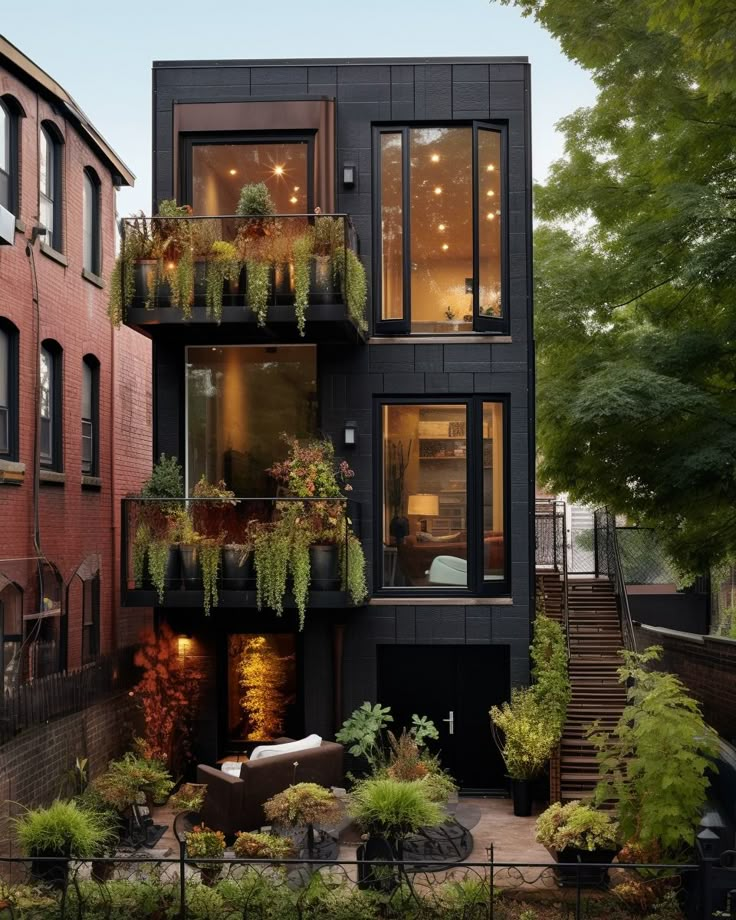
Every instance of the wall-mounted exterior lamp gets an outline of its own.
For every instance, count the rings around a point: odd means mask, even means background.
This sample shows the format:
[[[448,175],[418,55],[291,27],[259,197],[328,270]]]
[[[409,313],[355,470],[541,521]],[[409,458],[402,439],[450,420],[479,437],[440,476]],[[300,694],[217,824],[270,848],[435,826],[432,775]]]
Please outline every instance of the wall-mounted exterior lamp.
[[[357,425],[355,421],[346,421],[344,428],[344,446],[353,447],[357,444]]]
[[[355,186],[356,178],[356,166],[351,163],[343,163],[343,185],[348,188],[351,188]]]

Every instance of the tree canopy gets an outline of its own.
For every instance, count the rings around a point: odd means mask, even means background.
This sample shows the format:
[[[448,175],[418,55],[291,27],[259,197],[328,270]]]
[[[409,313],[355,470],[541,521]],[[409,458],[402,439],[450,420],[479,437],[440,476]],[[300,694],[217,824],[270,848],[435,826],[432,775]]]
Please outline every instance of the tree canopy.
[[[606,505],[636,521],[657,527],[669,553],[683,570],[694,572],[736,553],[736,38],[736,6],[714,0],[502,0],[536,19],[557,38],[566,54],[591,72],[599,91],[595,106],[574,111],[560,123],[565,136],[565,156],[552,166],[547,183],[536,189],[535,273],[538,356],[538,432],[541,480],[556,491],[568,491],[574,500]]]

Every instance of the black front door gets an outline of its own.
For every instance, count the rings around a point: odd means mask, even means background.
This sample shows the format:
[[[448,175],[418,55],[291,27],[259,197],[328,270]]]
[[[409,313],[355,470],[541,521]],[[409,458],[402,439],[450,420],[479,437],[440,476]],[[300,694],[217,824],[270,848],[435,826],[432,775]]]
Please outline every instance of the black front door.
[[[378,647],[378,701],[385,706],[390,704],[394,718],[393,729],[398,732],[410,725],[413,713],[426,716],[434,722],[439,732],[439,741],[431,744],[431,749],[440,753],[442,765],[451,773],[463,792],[489,792],[505,790],[504,766],[491,735],[489,709],[509,698],[509,646],[419,646],[393,645]]]

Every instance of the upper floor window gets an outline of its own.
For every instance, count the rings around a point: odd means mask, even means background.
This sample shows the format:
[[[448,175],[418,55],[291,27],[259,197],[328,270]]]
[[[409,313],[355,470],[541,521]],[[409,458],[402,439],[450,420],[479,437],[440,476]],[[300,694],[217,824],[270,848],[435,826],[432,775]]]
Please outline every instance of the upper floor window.
[[[0,318],[0,458],[7,460],[17,460],[17,447],[18,425],[17,413],[18,395],[18,356],[17,352],[18,336],[16,327],[7,321]]]
[[[398,400],[385,401],[380,407],[382,482],[381,537],[378,571],[383,589],[413,595],[430,591],[454,594],[500,594],[508,589],[506,468],[505,401],[471,397],[423,402]]]
[[[40,221],[47,231],[44,243],[58,251],[62,250],[62,146],[59,136],[50,125],[44,124],[41,129],[39,143],[39,215]]]
[[[82,372],[82,405],[81,426],[82,438],[81,442],[82,474],[90,476],[98,476],[98,460],[99,400],[98,396],[99,378],[99,363],[93,355],[86,355],[83,361]]]
[[[62,356],[60,346],[47,339],[42,345],[40,357],[40,462],[43,467],[60,471],[62,466],[61,413],[61,397],[62,383],[61,368]]]
[[[378,129],[375,143],[377,186],[377,300],[380,304],[376,331],[388,333],[447,334],[477,331],[500,332],[506,330],[507,304],[505,269],[505,140],[503,127],[477,124],[469,125]]]
[[[0,97],[0,205],[18,216],[18,188],[19,116],[23,114],[21,109],[14,97],[7,95]]]
[[[86,168],[83,173],[83,268],[92,274],[99,275],[101,262],[100,253],[100,184],[96,173],[90,168]]]

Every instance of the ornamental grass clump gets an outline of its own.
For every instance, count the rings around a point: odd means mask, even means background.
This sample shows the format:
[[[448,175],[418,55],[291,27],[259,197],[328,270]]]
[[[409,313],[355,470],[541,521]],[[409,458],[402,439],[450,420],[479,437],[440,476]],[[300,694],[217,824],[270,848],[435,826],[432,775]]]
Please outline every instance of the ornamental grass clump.
[[[558,740],[558,725],[550,719],[549,714],[540,704],[532,688],[513,689],[511,702],[505,702],[501,707],[493,706],[490,712],[494,737],[503,758],[509,778],[517,780],[531,780],[542,772]]]
[[[358,782],[350,795],[349,812],[361,828],[369,834],[385,838],[395,845],[408,835],[417,832],[421,827],[440,825],[444,816],[440,805],[430,798],[429,791],[421,780],[404,782],[388,778],[372,778]]]
[[[16,834],[24,854],[33,857],[44,857],[57,856],[62,857],[91,858],[99,855],[106,847],[114,842],[114,834],[109,820],[103,813],[90,808],[84,808],[74,802],[65,802],[57,799],[48,807],[28,810],[15,821]]]
[[[597,810],[593,807],[576,800],[564,804],[554,803],[539,816],[536,825],[536,839],[546,847],[559,853],[568,848],[573,848],[592,852],[598,850],[617,850],[619,846],[619,826],[609,813]]]

